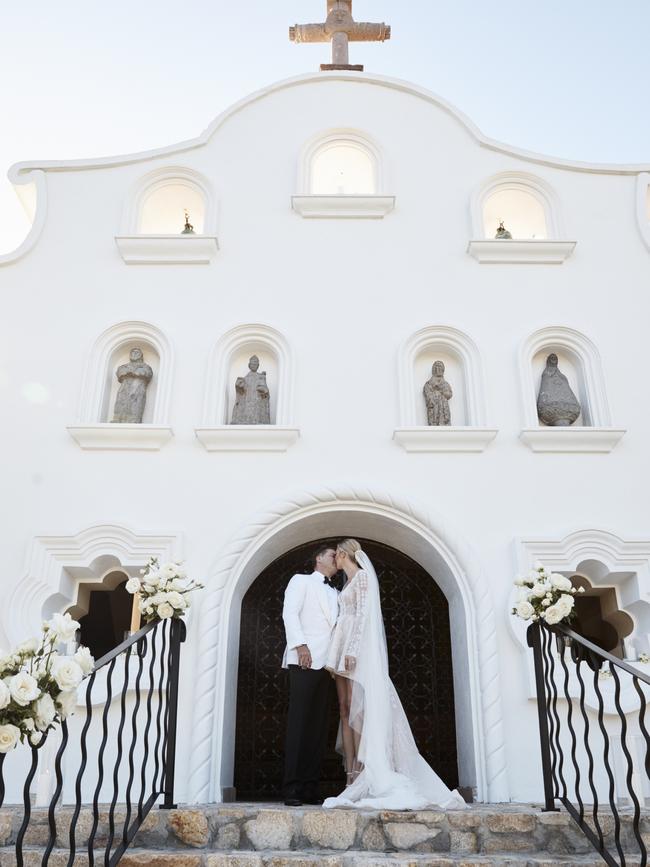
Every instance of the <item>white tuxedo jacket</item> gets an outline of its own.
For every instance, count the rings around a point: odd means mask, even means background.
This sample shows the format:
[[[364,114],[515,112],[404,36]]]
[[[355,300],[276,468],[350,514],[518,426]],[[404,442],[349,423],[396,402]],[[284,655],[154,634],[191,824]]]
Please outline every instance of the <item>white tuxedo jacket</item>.
[[[338,615],[338,591],[324,583],[324,576],[315,570],[311,575],[297,574],[292,577],[285,591],[283,611],[283,618],[287,643],[282,663],[283,669],[292,664],[298,664],[298,657],[296,649],[299,645],[306,644],[311,652],[312,662],[311,669],[320,669],[325,665],[330,640]]]

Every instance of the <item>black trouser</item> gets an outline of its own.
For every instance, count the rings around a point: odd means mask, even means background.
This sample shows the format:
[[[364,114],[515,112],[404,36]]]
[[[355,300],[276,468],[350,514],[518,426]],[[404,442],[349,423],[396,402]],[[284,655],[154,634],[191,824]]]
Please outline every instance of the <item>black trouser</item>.
[[[285,768],[284,785],[285,797],[317,798],[322,764],[326,745],[328,725],[328,707],[330,680],[330,674],[324,669],[302,669],[297,665],[289,665],[289,700],[285,754]]]

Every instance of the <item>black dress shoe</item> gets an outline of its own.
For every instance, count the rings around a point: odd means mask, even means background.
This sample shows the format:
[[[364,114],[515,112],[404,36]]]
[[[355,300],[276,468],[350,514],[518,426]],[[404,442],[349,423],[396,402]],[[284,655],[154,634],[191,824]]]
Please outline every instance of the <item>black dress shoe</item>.
[[[314,797],[312,798],[305,798],[303,799],[303,803],[307,805],[322,805],[323,803],[323,799],[318,797]]]
[[[284,805],[292,807],[297,807],[302,805],[303,801],[296,797],[289,797],[284,800]]]

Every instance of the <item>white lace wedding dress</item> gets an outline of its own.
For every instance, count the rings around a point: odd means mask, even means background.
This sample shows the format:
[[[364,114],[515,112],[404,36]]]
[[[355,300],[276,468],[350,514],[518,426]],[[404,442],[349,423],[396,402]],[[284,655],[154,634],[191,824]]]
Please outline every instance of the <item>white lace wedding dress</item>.
[[[448,788],[419,753],[401,703],[389,676],[387,649],[379,596],[378,580],[372,563],[362,550],[355,556],[361,568],[345,587],[340,596],[340,613],[330,647],[326,667],[334,673],[349,677],[353,680],[350,725],[360,736],[358,758],[363,766],[362,772],[338,797],[325,799],[323,807],[353,807],[371,809],[416,810],[431,806],[447,809],[462,809],[467,806],[459,793]],[[357,658],[353,672],[345,672],[345,655]]]

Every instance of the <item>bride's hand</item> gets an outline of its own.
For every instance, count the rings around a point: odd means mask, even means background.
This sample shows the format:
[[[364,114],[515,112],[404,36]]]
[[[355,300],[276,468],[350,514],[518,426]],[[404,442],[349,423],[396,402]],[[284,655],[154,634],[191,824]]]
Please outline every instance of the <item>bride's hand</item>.
[[[345,656],[345,671],[353,671],[356,666],[356,658],[352,656]]]

